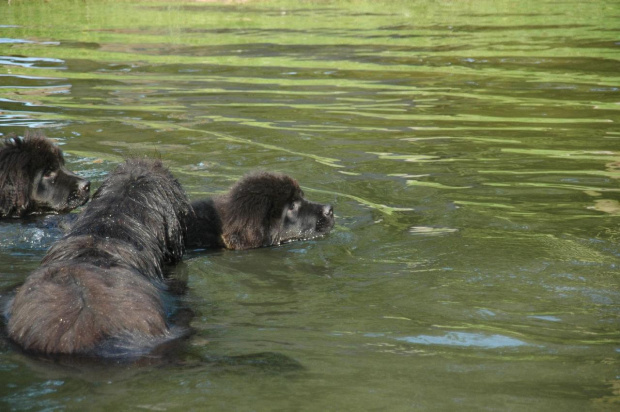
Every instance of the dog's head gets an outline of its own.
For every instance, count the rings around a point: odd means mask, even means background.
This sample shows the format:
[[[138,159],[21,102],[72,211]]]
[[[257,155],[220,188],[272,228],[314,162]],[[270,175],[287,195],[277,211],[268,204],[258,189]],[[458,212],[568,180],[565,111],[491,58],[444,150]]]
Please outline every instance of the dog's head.
[[[88,201],[90,192],[90,182],[78,176],[66,168],[62,151],[47,138],[39,134],[27,133],[24,138],[14,137],[6,139],[3,147],[0,147],[0,217],[22,217],[29,214],[52,213],[58,213],[67,212],[83,204]]]
[[[222,214],[223,240],[227,247],[233,249],[244,249],[275,245],[294,240],[308,239],[328,233],[334,225],[333,207],[329,205],[324,205],[306,200],[303,192],[296,181],[289,176],[273,173],[261,172],[246,176],[235,184],[219,208]]]

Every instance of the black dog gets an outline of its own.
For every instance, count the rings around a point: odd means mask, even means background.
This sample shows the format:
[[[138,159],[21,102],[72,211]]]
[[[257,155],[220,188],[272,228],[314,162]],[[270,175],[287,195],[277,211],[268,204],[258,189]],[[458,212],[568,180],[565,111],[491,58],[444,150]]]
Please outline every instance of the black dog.
[[[0,148],[0,217],[23,217],[30,214],[52,213],[67,212],[87,202],[89,198],[90,182],[78,176],[66,169],[62,151],[43,135],[27,132],[24,138],[8,138]]]
[[[191,207],[181,186],[160,161],[132,159],[119,166],[105,181],[65,236],[51,247],[38,269],[31,273],[10,304],[7,310],[9,337],[27,351],[44,354],[78,354],[87,356],[132,357],[147,353],[160,344],[180,336],[181,332],[168,324],[167,289],[163,270],[164,263],[179,261],[184,253],[185,223],[191,213]]]
[[[328,233],[334,226],[333,206],[311,202],[305,199],[303,192],[295,180],[287,176],[273,173],[262,172],[246,176],[237,182],[226,195],[192,202],[196,217],[188,221],[187,246],[199,248],[214,248],[245,249],[275,245],[296,240],[309,239]]]

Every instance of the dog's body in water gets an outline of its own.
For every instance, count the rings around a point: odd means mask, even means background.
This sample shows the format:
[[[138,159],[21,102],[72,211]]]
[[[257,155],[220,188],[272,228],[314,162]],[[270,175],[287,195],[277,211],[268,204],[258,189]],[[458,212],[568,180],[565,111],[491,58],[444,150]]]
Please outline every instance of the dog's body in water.
[[[7,308],[7,326],[9,338],[27,351],[46,355],[80,355],[96,357],[132,357],[144,355],[157,346],[181,335],[183,331],[176,330],[168,323],[167,288],[164,272],[164,264],[178,262],[184,253],[185,223],[192,210],[182,188],[160,161],[140,160],[133,159],[119,166],[105,181],[65,235],[51,247],[39,268],[29,275]]]

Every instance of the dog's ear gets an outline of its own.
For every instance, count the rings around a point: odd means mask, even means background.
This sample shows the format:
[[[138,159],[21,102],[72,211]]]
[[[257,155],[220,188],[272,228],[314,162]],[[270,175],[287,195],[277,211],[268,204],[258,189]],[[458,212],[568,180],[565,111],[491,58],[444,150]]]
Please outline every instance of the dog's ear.
[[[233,192],[221,199],[217,203],[222,221],[222,239],[227,248],[236,250],[254,248],[262,246],[266,243],[271,221],[271,213],[273,206],[272,200],[267,196],[262,196],[257,193],[245,193]]]
[[[28,174],[29,154],[21,150],[23,141],[20,137],[6,139],[4,148],[0,148],[0,216],[20,216],[24,214],[30,205],[31,180]]]
[[[226,247],[230,249],[246,249],[272,245],[277,243],[283,216],[284,207],[296,196],[300,196],[301,191],[296,181],[288,176],[264,172],[247,175],[235,184],[229,193],[216,201],[216,207],[222,219],[222,238]]]

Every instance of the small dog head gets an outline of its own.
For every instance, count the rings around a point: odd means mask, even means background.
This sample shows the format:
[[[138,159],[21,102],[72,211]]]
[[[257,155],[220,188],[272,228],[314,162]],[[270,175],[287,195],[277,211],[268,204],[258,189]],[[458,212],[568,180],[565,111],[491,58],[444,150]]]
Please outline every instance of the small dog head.
[[[334,217],[332,205],[324,205],[306,200],[303,192],[296,181],[289,176],[273,173],[261,172],[248,175],[236,183],[218,207],[222,215],[223,239],[227,247],[233,249],[244,249],[282,244],[290,241],[313,238],[327,233],[334,227]]]
[[[30,214],[53,213],[62,213],[67,212],[87,202],[90,195],[90,182],[78,176],[66,168],[62,151],[47,138],[39,134],[26,133],[24,138],[15,137],[6,139],[3,147],[0,147],[0,217],[22,217]]]

